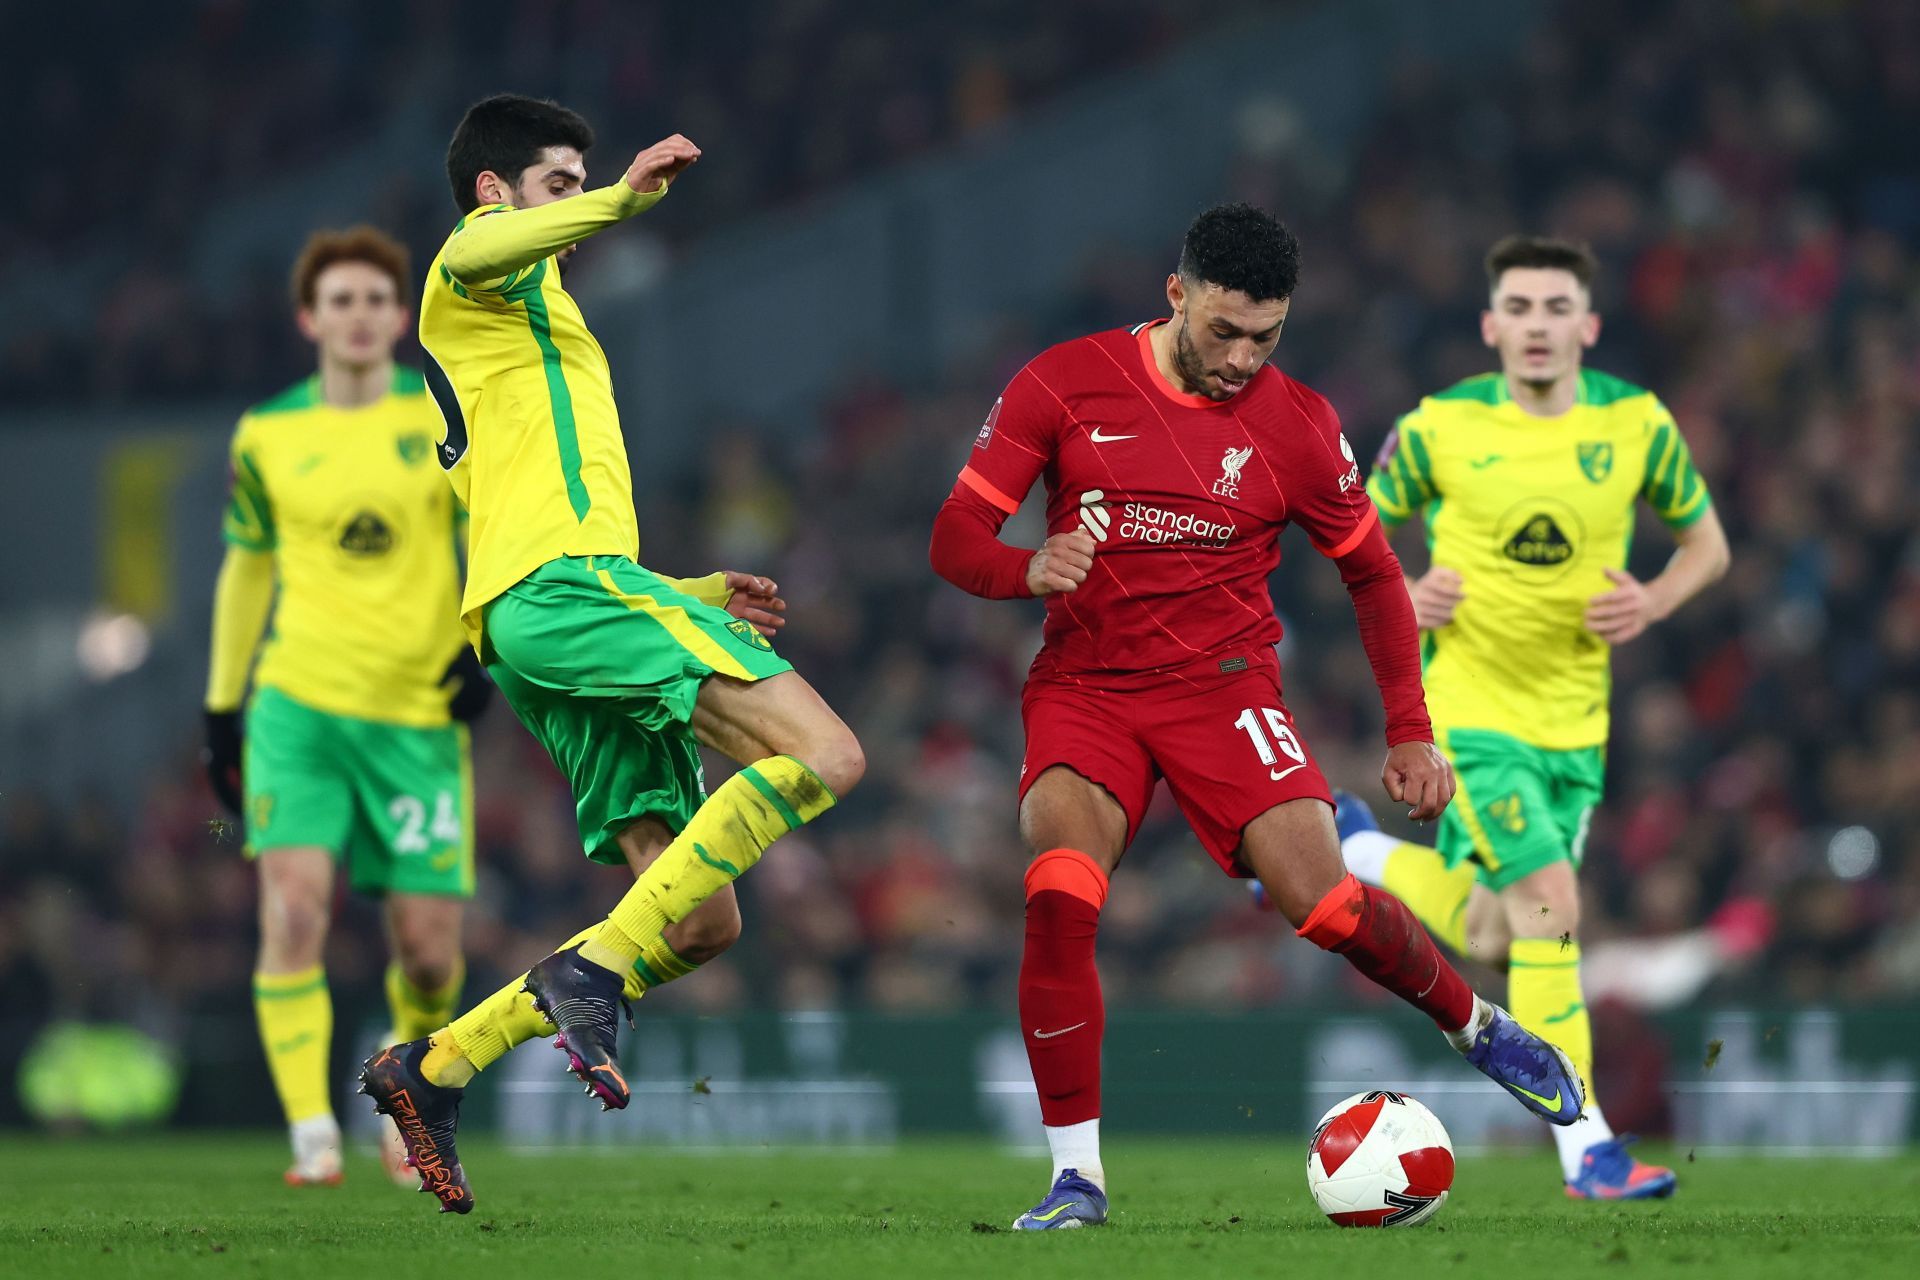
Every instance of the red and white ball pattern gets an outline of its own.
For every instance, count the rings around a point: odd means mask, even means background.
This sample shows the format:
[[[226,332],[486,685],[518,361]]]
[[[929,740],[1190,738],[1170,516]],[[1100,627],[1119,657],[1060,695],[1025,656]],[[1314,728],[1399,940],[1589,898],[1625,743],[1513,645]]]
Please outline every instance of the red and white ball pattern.
[[[1429,1220],[1446,1200],[1454,1175],[1454,1159],[1449,1137],[1437,1117],[1422,1104],[1408,1096],[1388,1091],[1372,1091],[1351,1096],[1330,1109],[1320,1120],[1309,1146],[1307,1182],[1317,1204],[1335,1224],[1345,1227],[1414,1226]]]

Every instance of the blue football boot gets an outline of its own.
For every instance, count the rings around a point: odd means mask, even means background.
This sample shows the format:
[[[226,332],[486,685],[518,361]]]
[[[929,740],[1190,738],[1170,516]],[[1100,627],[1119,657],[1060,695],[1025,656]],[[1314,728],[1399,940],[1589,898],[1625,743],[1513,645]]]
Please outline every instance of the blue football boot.
[[[1353,835],[1363,832],[1380,830],[1379,824],[1367,803],[1356,794],[1342,789],[1333,789],[1332,794],[1335,804],[1335,826],[1339,838],[1343,843]]]
[[[1577,1121],[1584,1107],[1584,1088],[1570,1059],[1561,1050],[1525,1029],[1504,1010],[1493,1005],[1493,1018],[1478,1034],[1464,1055],[1470,1064],[1510,1092],[1531,1111],[1554,1125],[1567,1126]]]
[[[1641,1163],[1625,1149],[1637,1139],[1629,1135],[1592,1144],[1585,1150],[1579,1175],[1565,1186],[1566,1196],[1577,1199],[1620,1200],[1671,1197],[1675,1192],[1677,1179],[1673,1169]]]
[[[1013,1222],[1011,1229],[1025,1231],[1064,1229],[1104,1225],[1107,1219],[1108,1202],[1105,1193],[1091,1181],[1082,1177],[1076,1169],[1068,1168],[1063,1170],[1044,1199]]]

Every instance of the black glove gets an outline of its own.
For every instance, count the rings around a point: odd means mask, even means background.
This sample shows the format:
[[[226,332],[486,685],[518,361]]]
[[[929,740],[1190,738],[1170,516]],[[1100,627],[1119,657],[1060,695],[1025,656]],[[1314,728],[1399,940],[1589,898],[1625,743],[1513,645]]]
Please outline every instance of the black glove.
[[[244,733],[242,712],[237,711],[221,712],[207,711],[204,718],[206,739],[201,758],[213,791],[224,807],[236,818],[242,817],[242,766]]]
[[[454,720],[470,724],[481,716],[491,701],[494,693],[494,686],[472,649],[463,646],[450,664],[440,683],[450,691],[449,713]]]

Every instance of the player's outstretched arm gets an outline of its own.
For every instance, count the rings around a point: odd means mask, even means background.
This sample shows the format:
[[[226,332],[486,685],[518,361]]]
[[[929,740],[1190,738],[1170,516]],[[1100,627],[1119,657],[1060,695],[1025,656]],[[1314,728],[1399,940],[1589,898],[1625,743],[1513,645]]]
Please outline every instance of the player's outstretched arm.
[[[639,153],[620,182],[576,196],[524,209],[506,210],[471,219],[449,240],[441,260],[454,278],[469,287],[487,286],[660,202],[674,178],[700,159],[699,147],[677,134]]]

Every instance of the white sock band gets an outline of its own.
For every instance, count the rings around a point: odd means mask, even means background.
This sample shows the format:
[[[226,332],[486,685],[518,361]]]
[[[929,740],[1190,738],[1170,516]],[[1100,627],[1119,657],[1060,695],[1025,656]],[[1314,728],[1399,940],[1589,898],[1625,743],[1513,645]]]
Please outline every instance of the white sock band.
[[[1404,842],[1378,830],[1358,832],[1346,838],[1340,846],[1347,869],[1362,882],[1375,887],[1384,887],[1387,860],[1390,854]]]

